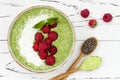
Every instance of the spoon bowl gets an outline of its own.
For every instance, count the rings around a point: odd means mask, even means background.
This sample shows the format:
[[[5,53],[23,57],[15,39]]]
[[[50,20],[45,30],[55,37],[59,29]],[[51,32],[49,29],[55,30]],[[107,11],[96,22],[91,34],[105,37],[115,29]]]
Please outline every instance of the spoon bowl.
[[[83,44],[81,48],[81,50],[82,54],[87,55],[88,55],[95,50],[95,49],[97,45],[97,39],[93,37],[89,38],[83,43]]]

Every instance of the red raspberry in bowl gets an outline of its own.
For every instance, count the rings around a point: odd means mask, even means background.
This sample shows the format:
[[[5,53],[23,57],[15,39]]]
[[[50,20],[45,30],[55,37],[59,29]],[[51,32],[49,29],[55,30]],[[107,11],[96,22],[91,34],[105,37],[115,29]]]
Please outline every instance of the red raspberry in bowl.
[[[43,26],[41,30],[42,30],[43,34],[44,32],[45,34],[50,32],[51,28],[47,26]]]
[[[55,41],[58,37],[58,33],[54,31],[52,31],[48,33],[48,37],[51,41]]]
[[[57,48],[55,46],[51,46],[49,49],[50,55],[55,55],[57,52]]]
[[[107,14],[104,14],[103,18],[102,18],[104,22],[110,22],[113,18],[113,16],[109,13],[105,13]]]
[[[38,31],[35,35],[35,38],[36,42],[41,42],[44,38],[43,34],[39,32]]]
[[[52,44],[52,41],[48,38],[47,37],[44,41],[50,45]]]
[[[49,26],[52,28],[53,28],[57,27],[57,23],[53,23],[53,24]]]
[[[39,43],[38,42],[34,42],[33,45],[33,50],[35,51],[39,51]]]
[[[97,21],[95,19],[91,19],[88,24],[89,26],[93,28],[97,26]]]
[[[80,12],[82,13],[80,13],[83,18],[87,18],[88,17],[90,13],[88,9],[85,9]]]
[[[45,60],[46,65],[49,65],[50,66],[55,64],[55,57],[53,56],[48,56]]]
[[[45,52],[48,48],[49,50],[50,45],[45,42],[41,42],[39,45],[39,52]]]
[[[47,52],[39,52],[39,57],[42,59],[47,59],[45,58],[49,55],[48,54]]]

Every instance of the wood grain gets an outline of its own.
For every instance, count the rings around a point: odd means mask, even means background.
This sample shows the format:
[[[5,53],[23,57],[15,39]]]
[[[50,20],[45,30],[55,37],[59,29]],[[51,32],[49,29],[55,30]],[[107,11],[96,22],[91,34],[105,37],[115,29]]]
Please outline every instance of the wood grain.
[[[50,78],[66,71],[71,64],[73,63],[80,51],[79,50],[81,49],[79,49],[83,41],[87,39],[89,37],[93,36],[97,38],[99,43],[97,48],[93,53],[92,55],[97,55],[102,57],[103,61],[103,63],[99,70],[87,73],[85,72],[78,72],[69,76],[68,80],[81,80],[79,79],[86,80],[94,80],[92,79],[103,80],[107,79],[110,80],[120,80],[120,69],[119,71],[120,64],[118,61],[120,60],[119,55],[120,57],[120,49],[119,51],[120,45],[120,35],[119,37],[120,31],[120,1],[118,0],[108,0],[110,1],[104,0],[31,0],[5,0],[0,0],[0,80],[26,80],[24,79],[32,80],[47,80]],[[46,5],[54,7],[64,12],[68,17],[72,23],[76,33],[76,44],[75,49],[72,56],[67,62],[67,63],[57,70],[53,71],[54,72],[42,73],[36,73],[30,72],[24,69],[17,64],[10,55],[7,43],[7,38],[8,32],[10,25],[16,16],[23,10],[32,6],[36,6],[37,5]],[[113,16],[113,21],[109,23],[104,23],[102,20],[102,16],[107,12],[112,14]],[[80,11],[85,8],[88,8],[91,12],[89,17],[87,19],[83,19],[80,15]],[[92,29],[88,26],[88,21],[93,18],[97,19],[98,23],[98,25],[96,28]]]

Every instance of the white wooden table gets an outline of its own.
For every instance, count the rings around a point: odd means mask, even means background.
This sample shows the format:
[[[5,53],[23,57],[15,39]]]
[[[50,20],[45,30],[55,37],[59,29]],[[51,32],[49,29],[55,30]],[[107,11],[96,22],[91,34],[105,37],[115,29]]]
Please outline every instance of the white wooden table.
[[[120,0],[0,0],[0,80],[47,80],[52,77],[61,73],[65,72],[74,61],[77,57],[79,55],[80,49],[79,49],[83,41],[88,38],[92,36],[96,37],[97,38],[99,43],[98,44],[97,49],[90,55],[88,56],[95,55],[102,57],[103,62],[100,68],[94,71],[88,72],[80,71],[73,74],[68,77],[68,80],[107,80],[105,79],[114,80],[120,80],[120,32]],[[8,31],[11,23],[16,16],[23,10],[32,6],[36,6],[37,5],[48,5],[56,8],[61,10],[62,11],[66,14],[73,24],[75,29],[76,35],[76,44],[75,49],[72,55],[65,65],[54,71],[46,73],[36,73],[30,72],[24,69],[15,62],[11,56],[8,49],[7,40]],[[103,22],[101,18],[102,18],[103,14],[108,12],[112,14],[114,17],[112,22],[108,23]],[[85,19],[82,18],[79,14],[80,10],[85,9],[83,8],[87,8],[89,9],[91,13],[89,18]],[[94,18],[98,20],[98,25],[95,29],[90,28],[87,24],[89,19],[92,19],[90,18]]]

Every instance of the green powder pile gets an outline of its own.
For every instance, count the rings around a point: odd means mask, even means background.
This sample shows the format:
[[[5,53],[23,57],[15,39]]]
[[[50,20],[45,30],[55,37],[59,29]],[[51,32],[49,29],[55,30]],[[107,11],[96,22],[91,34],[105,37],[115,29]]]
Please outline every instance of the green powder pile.
[[[87,58],[82,62],[82,63],[80,67],[81,69],[82,70],[87,71],[91,71],[96,69],[101,65],[102,61],[100,57],[98,56],[92,56]]]

